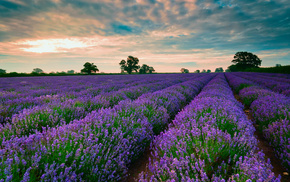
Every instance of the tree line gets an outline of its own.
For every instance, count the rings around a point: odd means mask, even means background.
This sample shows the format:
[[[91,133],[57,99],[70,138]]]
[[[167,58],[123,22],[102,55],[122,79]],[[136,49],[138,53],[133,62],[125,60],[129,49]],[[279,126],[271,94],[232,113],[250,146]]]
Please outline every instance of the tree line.
[[[137,74],[139,70],[140,75],[141,74],[152,73],[155,71],[153,67],[146,64],[143,64],[141,67],[137,64],[139,64],[139,59],[137,57],[129,56],[128,55],[127,61],[123,60],[120,60],[122,61],[118,64],[121,66],[121,73],[124,73],[125,71],[129,74],[131,74],[134,70]]]
[[[121,73],[123,73],[127,72],[128,74],[132,74],[133,71],[140,74],[151,74],[156,71],[155,70],[153,67],[146,64],[141,65],[143,66],[137,65],[139,64],[139,60],[137,57],[129,56],[128,56],[127,60],[121,60],[121,62],[119,64],[121,69]],[[77,73],[73,70],[68,70],[67,72],[61,71],[63,72],[52,72],[48,74],[51,75],[56,75],[75,74],[94,74],[97,72],[99,72],[99,70],[95,64],[93,63],[87,62],[83,65],[83,69],[79,70],[81,71],[81,73]],[[34,68],[30,74],[31,76],[36,75],[46,75],[46,73],[40,68]],[[11,72],[10,75],[15,76],[22,74],[23,76],[28,74],[23,73]],[[0,69],[0,75],[6,74],[6,70],[2,69]]]
[[[234,59],[230,62],[234,63],[228,67],[225,71],[227,72],[248,71],[258,70],[260,65],[261,65],[262,60],[256,55],[250,52],[238,52],[234,55]],[[139,59],[136,57],[132,56],[128,56],[127,60],[121,60],[119,64],[120,65],[121,73],[123,73],[128,72],[126,73],[131,74],[134,72],[141,74],[150,74],[156,71],[155,70],[152,66],[145,64],[144,63],[141,67],[139,64]],[[83,66],[84,67],[79,74],[93,74],[97,72],[99,72],[99,70],[95,64],[93,63],[86,62]],[[45,74],[43,70],[39,68],[34,68],[31,73],[32,76],[35,75]],[[69,70],[66,72],[58,72],[55,73],[53,72],[49,74],[59,74],[57,75],[66,74],[75,74],[77,73],[73,70]],[[192,73],[211,73],[210,69],[205,70],[204,68],[201,72],[200,70],[196,70]],[[224,72],[223,67],[215,68],[215,72]],[[189,73],[189,69],[185,68],[181,68],[181,73]],[[2,69],[0,69],[0,75],[2,75],[6,74],[6,70]],[[11,75],[16,75],[19,73],[13,72],[12,71]],[[280,64],[277,64],[276,67],[281,66]]]
[[[232,72],[245,71],[252,70],[259,67],[261,64],[262,60],[256,55],[250,52],[238,52],[234,55],[234,59],[230,62],[235,63],[231,65],[224,71],[228,72]],[[209,73],[212,71],[203,69],[202,71],[198,70],[194,71],[194,73]],[[223,68],[221,67],[215,69],[215,72],[224,72]],[[184,68],[182,68],[181,71],[183,73],[189,73],[189,70]]]
[[[127,72],[128,74],[132,74],[133,71],[140,74],[145,74],[149,73],[150,74],[154,72],[155,70],[153,67],[146,64],[143,64],[141,67],[139,64],[139,60],[137,57],[129,56],[128,56],[127,60],[121,60],[119,64],[121,69],[121,73],[123,73]],[[98,72],[99,71],[96,65],[93,63],[86,62],[83,66],[85,67],[81,70],[81,72],[89,74]]]

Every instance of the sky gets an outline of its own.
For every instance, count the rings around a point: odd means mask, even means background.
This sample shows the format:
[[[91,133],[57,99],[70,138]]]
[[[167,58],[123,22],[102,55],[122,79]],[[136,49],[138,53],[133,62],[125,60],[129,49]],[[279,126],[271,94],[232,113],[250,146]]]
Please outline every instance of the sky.
[[[35,68],[41,68],[45,72],[74,70],[78,72],[82,69],[85,62],[90,62],[95,64],[101,72],[120,72],[119,62],[131,55],[139,58],[139,65],[146,64],[154,67],[157,72],[179,72],[181,68],[187,68],[191,72],[196,70],[209,69],[213,71],[218,67],[228,68],[236,52],[247,51],[257,55],[262,61],[262,67],[280,65],[290,65],[290,0],[284,0],[158,0],[0,0],[0,68],[10,72],[30,72]]]

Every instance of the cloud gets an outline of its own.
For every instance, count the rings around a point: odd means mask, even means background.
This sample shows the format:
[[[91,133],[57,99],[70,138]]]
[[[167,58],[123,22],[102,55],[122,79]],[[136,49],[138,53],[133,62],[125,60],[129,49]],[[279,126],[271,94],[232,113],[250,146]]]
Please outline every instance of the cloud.
[[[37,60],[47,61],[52,58],[58,60],[57,65],[62,59],[65,63],[69,59],[74,60],[74,64],[81,64],[83,60],[87,59],[91,60],[95,59],[97,63],[103,64],[105,62],[118,65],[112,69],[108,67],[107,70],[119,71],[118,61],[125,58],[129,55],[134,55],[152,64],[161,64],[159,70],[164,70],[162,65],[171,65],[167,68],[174,70],[179,66],[188,66],[194,68],[203,68],[229,65],[234,53],[240,51],[248,51],[261,54],[265,59],[265,65],[275,65],[275,61],[285,63],[288,55],[283,53],[289,48],[290,26],[290,2],[283,0],[259,1],[218,0],[115,0],[49,0],[45,1],[27,0],[0,0],[0,54],[5,55],[0,57],[1,62],[12,62],[18,59],[25,60],[27,64],[37,64]],[[272,56],[267,55],[262,51],[269,51],[274,54],[282,52],[281,56],[276,54],[277,60]]]
[[[182,66],[186,66],[184,67],[189,66],[195,66],[198,64],[195,62],[180,62],[182,63],[178,63],[175,65]]]
[[[134,34],[140,34],[142,32],[141,28],[137,27],[133,27],[120,23],[115,22],[113,23],[112,24],[112,32],[115,34],[123,35]]]
[[[86,48],[90,46],[90,45],[76,39],[50,39],[48,40],[43,40],[27,41],[19,42],[16,44],[23,45],[28,45],[31,47],[27,48],[20,48],[23,50],[27,52],[43,53],[46,52],[67,52],[66,49],[81,48]]]

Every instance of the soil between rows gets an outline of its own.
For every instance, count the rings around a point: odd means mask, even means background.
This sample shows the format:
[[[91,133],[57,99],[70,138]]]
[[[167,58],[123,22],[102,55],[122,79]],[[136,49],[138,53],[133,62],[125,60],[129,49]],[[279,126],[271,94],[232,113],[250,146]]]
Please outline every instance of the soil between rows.
[[[133,182],[137,181],[138,177],[139,174],[143,171],[145,173],[146,173],[148,169],[147,166],[149,163],[149,158],[152,158],[150,147],[149,145],[145,150],[144,154],[140,157],[137,161],[133,162],[129,168],[128,173],[128,177],[126,181],[129,182]]]
[[[126,182],[134,182],[138,181],[138,177],[141,172],[144,172],[144,175],[147,171],[148,173],[149,158],[151,158],[152,160],[153,156],[151,154],[152,151],[150,145],[145,149],[145,151],[141,157],[136,161],[131,164],[128,169],[128,176],[126,180],[123,181]],[[170,121],[162,132],[157,135],[160,135],[161,133],[165,133],[170,127],[174,118],[175,117],[171,118],[170,117]],[[182,110],[181,108],[179,112]],[[176,116],[178,114],[177,112]]]

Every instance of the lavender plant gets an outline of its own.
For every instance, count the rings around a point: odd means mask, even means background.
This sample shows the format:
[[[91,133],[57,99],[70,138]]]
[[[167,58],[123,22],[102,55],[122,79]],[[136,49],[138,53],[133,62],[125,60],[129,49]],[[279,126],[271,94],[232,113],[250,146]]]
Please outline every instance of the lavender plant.
[[[290,168],[290,139],[290,129],[288,123],[289,123],[290,103],[289,97],[282,94],[277,93],[265,88],[258,85],[254,86],[245,88],[241,90],[239,94],[243,100],[244,104],[250,107],[252,113],[259,130],[274,148],[277,156],[282,160],[282,163],[285,167],[288,172]],[[233,86],[241,84],[248,81],[243,78],[237,77],[227,73],[227,77],[230,81],[230,83],[236,83]]]
[[[289,171],[290,167],[290,123],[289,125],[290,117],[290,101],[289,97],[286,97],[282,95],[278,95],[272,96],[268,96],[260,98],[254,101],[251,106],[251,110],[253,111],[253,115],[257,124],[259,125],[259,129],[263,132],[265,137],[270,143],[274,148],[276,153],[281,160],[287,171]]]
[[[236,101],[223,75],[219,75],[203,88],[200,94],[176,116],[168,131],[163,133],[155,139],[152,145],[153,153],[148,168],[148,172],[140,174],[139,181],[245,181],[249,180],[258,181],[279,181],[279,178],[275,178],[271,170],[271,166],[269,162],[265,162],[264,157],[262,152],[257,153],[253,152],[257,149],[257,141],[253,135],[255,130],[253,126],[244,113],[242,105]]]
[[[252,81],[256,83],[266,87],[278,93],[285,93],[285,91],[289,91],[290,89],[290,84],[289,77],[286,76],[281,74],[265,74],[259,73],[261,74],[253,73],[242,73],[244,74],[239,73],[235,73],[236,75]]]
[[[83,119],[73,121],[68,124],[45,128],[40,132],[26,136],[19,137],[14,135],[9,139],[2,138],[1,148],[0,179],[8,181],[67,181],[115,181],[123,179],[126,175],[128,165],[140,155],[152,139],[154,134],[160,132],[169,118],[170,111],[163,107],[152,98],[156,93],[152,93],[148,98],[140,98],[135,101],[125,100],[114,106],[113,108],[101,109],[97,111],[93,111]],[[209,75],[203,78],[198,77],[201,81],[197,84],[192,84],[195,80],[177,84],[175,88],[179,88],[182,84],[183,92],[187,89],[199,91],[214,75]],[[175,86],[170,87],[170,89],[164,89],[165,93],[169,94],[171,89],[173,96],[162,103],[168,105],[179,97],[185,98],[185,96],[179,94],[174,90]],[[198,93],[191,93],[192,97]]]

